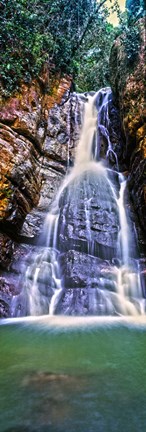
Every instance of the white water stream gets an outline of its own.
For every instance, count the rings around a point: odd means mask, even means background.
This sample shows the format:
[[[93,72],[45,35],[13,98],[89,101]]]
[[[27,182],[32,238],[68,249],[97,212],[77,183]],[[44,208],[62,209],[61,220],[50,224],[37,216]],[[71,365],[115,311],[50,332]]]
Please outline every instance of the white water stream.
[[[59,202],[63,193],[66,189],[70,190],[70,185],[75,185],[74,188],[77,188],[77,178],[79,182],[85,173],[89,173],[97,177],[97,187],[100,188],[100,194],[104,193],[108,201],[110,196],[112,201],[117,208],[119,216],[119,233],[117,241],[117,256],[120,262],[119,266],[112,265],[110,270],[111,274],[109,281],[100,277],[100,286],[94,289],[88,289],[89,293],[89,306],[93,314],[96,313],[98,304],[101,315],[112,315],[115,313],[118,315],[135,315],[144,313],[143,302],[141,298],[141,290],[138,270],[130,266],[129,247],[129,230],[124,203],[124,197],[126,185],[126,180],[122,174],[117,174],[119,177],[119,193],[118,193],[108,175],[108,169],[104,166],[102,162],[95,160],[100,153],[100,143],[99,134],[102,134],[107,140],[107,148],[106,157],[112,151],[115,157],[117,168],[118,166],[117,157],[113,151],[108,132],[109,119],[108,110],[108,100],[109,90],[100,92],[103,100],[99,107],[99,92],[93,96],[88,95],[88,102],[85,103],[83,124],[80,139],[76,149],[74,165],[70,172],[65,177],[45,222],[44,231],[46,234],[46,247],[49,248],[57,249],[58,230],[64,230],[64,220],[59,228],[58,222],[59,220]],[[45,309],[40,309],[43,303],[38,286],[40,273],[43,271],[45,261],[47,266],[46,258],[41,255],[41,259],[37,259],[36,267],[32,266],[29,269],[33,274],[29,299],[31,315],[41,315]],[[61,276],[56,275],[56,268],[59,275],[59,262],[55,259],[49,258],[51,263],[51,279],[49,279],[50,289],[52,294],[48,301],[48,314],[53,315],[62,296],[64,291],[61,280]],[[91,227],[91,212],[90,203],[92,196],[89,198],[85,191],[84,209],[85,213],[88,248],[88,253],[94,254]],[[110,291],[107,286],[112,284],[115,288]],[[100,124],[101,118],[104,118],[104,124]],[[36,306],[37,300],[40,307]],[[51,256],[51,251],[48,255]],[[98,106],[98,113],[96,106]]]
[[[117,202],[119,210],[120,222],[119,241],[119,247],[121,250],[122,259],[122,263],[126,265],[128,264],[129,254],[128,248],[129,240],[129,232],[125,209],[124,204],[124,194],[126,186],[126,181],[123,175],[121,174],[119,174],[120,186],[119,198],[118,198]]]

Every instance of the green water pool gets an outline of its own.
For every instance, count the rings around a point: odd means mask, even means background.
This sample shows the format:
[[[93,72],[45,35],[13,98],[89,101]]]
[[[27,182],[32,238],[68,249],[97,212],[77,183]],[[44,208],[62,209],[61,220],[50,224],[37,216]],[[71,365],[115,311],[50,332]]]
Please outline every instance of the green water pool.
[[[144,432],[146,428],[146,320],[136,321],[128,319],[110,319],[47,317],[32,319],[1,320],[0,331],[0,432],[124,432]]]

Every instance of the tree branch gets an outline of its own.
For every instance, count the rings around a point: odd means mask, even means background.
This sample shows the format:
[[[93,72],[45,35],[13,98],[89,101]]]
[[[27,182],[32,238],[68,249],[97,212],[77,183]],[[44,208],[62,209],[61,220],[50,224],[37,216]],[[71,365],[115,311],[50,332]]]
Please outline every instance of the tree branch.
[[[77,41],[76,45],[73,46],[72,50],[71,57],[75,57],[74,56],[80,45],[81,45],[84,38],[88,30],[90,25],[91,25],[95,18],[95,16],[98,12],[99,10],[107,0],[103,0],[97,7],[96,9],[90,16],[79,40]]]

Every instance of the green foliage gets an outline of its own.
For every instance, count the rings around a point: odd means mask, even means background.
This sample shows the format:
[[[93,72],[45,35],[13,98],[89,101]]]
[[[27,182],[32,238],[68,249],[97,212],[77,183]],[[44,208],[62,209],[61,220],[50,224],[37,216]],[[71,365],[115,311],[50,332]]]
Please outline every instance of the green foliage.
[[[1,63],[0,80],[6,96],[18,88],[22,79],[28,83],[34,76],[38,76],[45,61],[53,72],[58,72],[72,74],[76,80],[78,89],[82,91],[96,90],[100,87],[108,85],[108,63],[110,51],[115,35],[115,29],[107,21],[108,11],[105,6],[107,0],[72,0],[68,1],[64,0],[0,0],[0,37]],[[138,50],[139,44],[137,29],[134,28],[132,19],[129,25],[127,18],[122,20],[120,14],[120,22],[119,33],[125,32],[126,36],[123,40],[125,47],[128,61],[132,61]],[[117,0],[113,0],[110,4],[115,5]],[[118,4],[116,8],[119,14]],[[99,9],[99,5],[103,6]]]
[[[123,38],[124,45],[127,58],[127,63],[129,63],[129,65],[133,65],[137,57],[139,51],[140,45],[140,37],[139,28],[131,23],[132,24],[128,26],[126,30],[126,37],[125,39]]]
[[[1,67],[0,78],[2,85],[7,91],[4,92],[8,94],[18,87],[22,78],[28,83],[32,76],[39,74],[42,64],[46,61],[50,63],[54,63],[56,70],[60,70],[64,73],[73,73],[72,55],[76,47],[85,25],[88,18],[93,11],[95,6],[96,0],[71,0],[67,2],[63,0],[0,0],[0,38],[1,60]]]
[[[122,13],[119,7],[119,3],[115,0],[112,4],[112,10],[116,12],[119,18],[119,24],[116,29],[112,25],[108,24],[106,19],[108,14],[105,8],[104,14],[98,16],[98,20],[94,20],[90,29],[86,35],[80,48],[80,56],[76,60],[78,68],[78,72],[76,80],[77,82],[77,90],[80,91],[97,90],[98,88],[106,86],[110,84],[109,73],[108,74],[109,66],[109,57],[111,48],[115,38],[119,36],[124,47],[125,51],[128,69],[132,69],[135,63],[140,47],[141,42],[140,37],[139,26],[136,22],[142,13],[143,0],[127,0],[130,10],[126,11]]]
[[[97,91],[99,88],[104,87],[109,85],[109,75],[108,71],[109,67],[109,60],[110,50],[114,40],[115,36],[115,30],[113,26],[107,23],[106,16],[103,20],[103,17],[96,22],[96,20],[90,29],[90,30],[86,36],[80,49],[80,55],[78,59],[78,73],[76,79],[77,86],[77,90],[82,92],[91,90]]]
[[[0,0],[0,33],[1,63],[1,71],[0,78],[4,87],[7,89],[7,94],[8,94],[18,87],[19,83],[22,78],[27,82],[31,79],[32,75],[39,73],[42,63],[47,59],[49,50],[53,48],[53,40],[51,34],[45,32],[43,27],[41,14],[39,14],[38,3],[32,0],[26,1],[28,0]],[[33,10],[35,5],[35,11]]]
[[[129,21],[134,18],[138,19],[143,16],[144,16],[145,7],[144,2],[144,0],[126,0],[126,7],[128,14],[128,19]]]
[[[81,65],[80,81],[83,81],[82,75],[82,71],[85,65],[86,49],[88,50],[87,61],[87,73],[91,72],[87,87],[92,82],[97,71],[96,61],[100,68],[100,78],[98,82],[104,83],[105,79],[102,79],[102,69],[104,77],[106,75],[107,63],[107,51],[109,46],[104,38],[104,29],[106,25],[104,6],[105,0],[72,0],[68,1],[64,0],[0,0],[0,35],[1,65],[0,80],[5,91],[5,95],[9,95],[13,90],[18,89],[21,79],[28,83],[33,76],[37,76],[40,73],[42,65],[46,62],[55,72],[60,70],[62,74],[66,73],[76,75],[80,67],[80,61],[84,62],[82,67]],[[106,51],[106,55],[103,55],[104,59],[102,63],[102,50]],[[98,8],[100,4],[102,12],[98,13]],[[110,34],[106,28],[106,36]],[[95,30],[95,36],[92,35]],[[80,49],[83,43],[83,49]],[[99,43],[100,49],[98,47]]]
[[[7,199],[11,197],[12,193],[12,190],[10,188],[6,187],[5,188],[1,188],[1,199],[7,198]]]
[[[141,40],[140,35],[139,26],[136,19],[133,14],[131,14],[129,19],[129,12],[127,11],[121,14],[118,10],[119,20],[120,24],[116,35],[120,36],[121,41],[124,47],[127,61],[127,65],[132,68],[134,64],[137,59],[137,57],[140,47]]]
[[[126,17],[124,24],[124,29],[126,37],[123,41],[124,42],[125,50],[127,57],[127,62],[132,66],[137,58],[140,46],[140,37],[139,26],[136,24],[138,19],[144,16],[144,1],[142,0],[127,0],[126,3],[127,12]],[[121,19],[121,24],[123,27],[123,23]]]

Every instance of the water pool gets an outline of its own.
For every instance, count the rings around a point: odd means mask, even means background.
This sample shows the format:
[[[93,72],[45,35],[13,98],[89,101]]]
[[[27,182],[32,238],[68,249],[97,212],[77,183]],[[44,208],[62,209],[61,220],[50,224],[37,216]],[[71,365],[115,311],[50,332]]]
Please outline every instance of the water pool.
[[[0,344],[1,348],[0,361],[0,432],[124,432],[144,432],[146,428],[146,319],[94,318],[85,318],[47,317],[1,320],[0,329]]]

